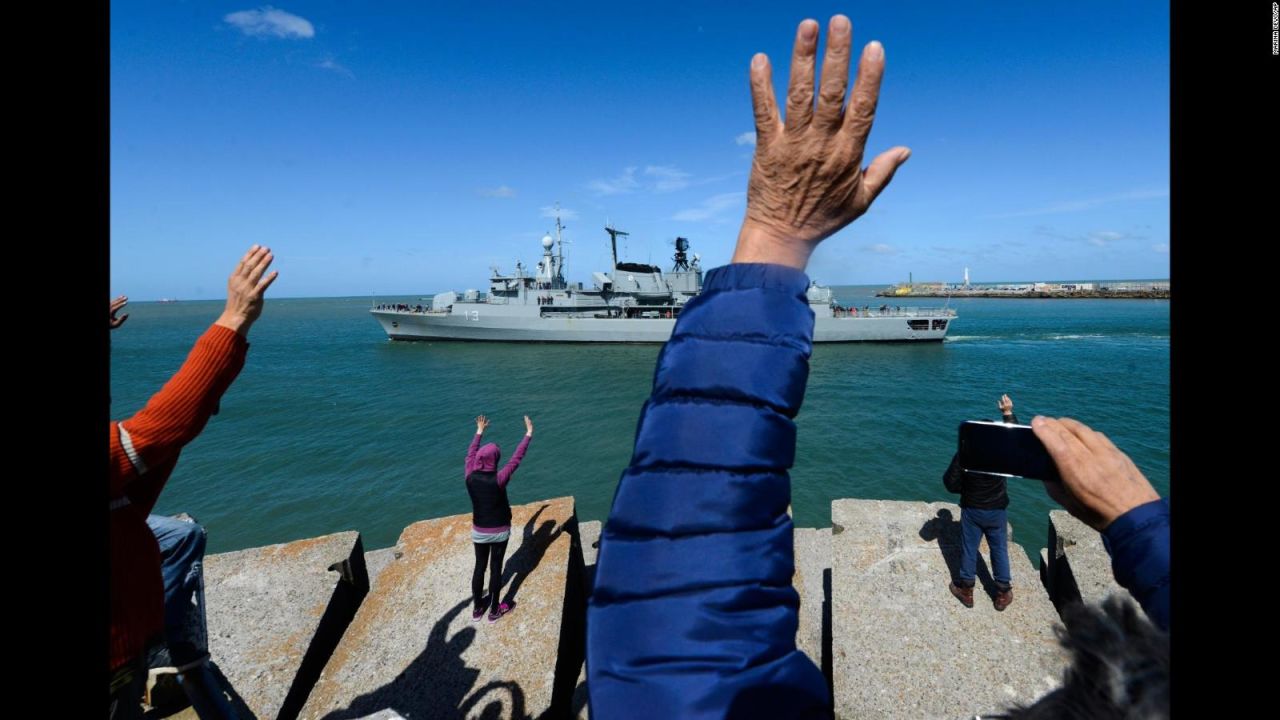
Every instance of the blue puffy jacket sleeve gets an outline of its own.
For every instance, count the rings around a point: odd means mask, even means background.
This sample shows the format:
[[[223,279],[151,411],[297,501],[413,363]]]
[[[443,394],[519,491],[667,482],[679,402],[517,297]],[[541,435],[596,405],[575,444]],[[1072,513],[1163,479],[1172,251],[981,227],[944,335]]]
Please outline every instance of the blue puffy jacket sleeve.
[[[1161,499],[1144,504],[1132,509],[1112,522],[1102,535],[1105,547],[1111,555],[1113,572],[1118,583],[1129,591],[1139,603],[1147,615],[1157,626],[1166,631],[1170,630],[1170,517],[1168,499]]]
[[[652,393],[641,413],[631,465],[622,474],[600,544],[596,579],[588,610],[587,670],[592,716],[600,718],[830,717],[829,691],[818,667],[795,647],[799,599],[791,584],[794,568],[789,475],[797,440],[793,419],[803,402],[815,318],[804,295],[809,281],[802,271],[778,265],[736,264],[709,271],[701,294],[686,306],[658,360]]]

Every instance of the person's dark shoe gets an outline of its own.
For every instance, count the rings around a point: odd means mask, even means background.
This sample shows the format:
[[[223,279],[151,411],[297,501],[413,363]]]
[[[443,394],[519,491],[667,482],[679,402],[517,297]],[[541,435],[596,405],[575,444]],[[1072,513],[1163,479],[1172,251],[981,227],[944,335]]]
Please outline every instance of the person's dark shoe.
[[[1013,600],[1013,590],[1011,586],[1010,588],[997,592],[993,602],[995,610],[999,611],[1003,611],[1010,605]]]
[[[489,603],[487,595],[480,603],[473,606],[473,617],[472,615],[473,622],[478,622],[485,614],[486,609]]]
[[[951,593],[967,607],[970,608],[974,607],[973,593],[974,591],[973,587],[962,587],[958,586],[952,581],[949,586]]]

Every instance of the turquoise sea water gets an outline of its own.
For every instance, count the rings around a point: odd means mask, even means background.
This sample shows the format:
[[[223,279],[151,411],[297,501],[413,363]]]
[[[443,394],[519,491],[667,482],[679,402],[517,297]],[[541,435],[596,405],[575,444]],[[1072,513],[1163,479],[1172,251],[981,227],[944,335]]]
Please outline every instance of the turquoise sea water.
[[[522,415],[530,414],[536,426],[534,441],[509,490],[513,504],[573,494],[581,520],[605,519],[620,472],[629,460],[638,413],[649,392],[659,346],[391,343],[368,313],[370,298],[272,299],[252,332],[248,363],[203,434],[187,447],[156,508],[161,513],[190,512],[209,528],[209,552],[221,552],[353,529],[363,532],[367,550],[393,544],[404,526],[421,519],[470,511],[462,476],[463,459],[478,413],[494,420],[487,436],[510,454],[523,433]],[[828,526],[830,500],[843,497],[956,501],[940,483],[963,419],[996,419],[999,394],[1009,392],[1022,422],[1038,414],[1072,416],[1105,433],[1130,456],[1163,495],[1169,491],[1169,305],[1167,301],[965,299],[949,303],[960,314],[942,345],[816,345],[805,402],[798,419],[799,445],[792,475],[794,516],[798,526]],[[112,418],[125,418],[137,411],[180,365],[194,341],[220,313],[222,302],[130,303],[128,323],[112,333],[111,370]],[[1047,513],[1053,506],[1038,481],[1010,480],[1013,537],[1035,558],[1047,539]],[[838,300],[847,305],[880,304],[875,287],[834,287]],[[920,298],[891,304],[935,306],[943,301]],[[378,297],[379,302],[419,302],[418,297]]]

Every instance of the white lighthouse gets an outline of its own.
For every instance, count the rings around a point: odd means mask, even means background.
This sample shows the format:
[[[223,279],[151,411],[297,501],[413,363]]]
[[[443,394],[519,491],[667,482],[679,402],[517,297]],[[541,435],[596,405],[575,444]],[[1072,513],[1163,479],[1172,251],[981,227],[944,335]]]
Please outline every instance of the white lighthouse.
[[[964,287],[968,287],[970,283],[969,274],[969,268],[965,266],[964,271]]]

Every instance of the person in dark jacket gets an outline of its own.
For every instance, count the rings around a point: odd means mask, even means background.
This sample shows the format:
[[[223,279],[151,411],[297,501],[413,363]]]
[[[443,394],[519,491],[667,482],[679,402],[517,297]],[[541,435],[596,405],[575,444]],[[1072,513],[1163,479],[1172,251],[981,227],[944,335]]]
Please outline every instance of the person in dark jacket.
[[[993,605],[997,611],[1004,611],[1013,600],[1012,580],[1008,551],[1007,514],[1008,499],[1005,476],[966,471],[960,467],[958,452],[952,459],[943,477],[944,484],[949,491],[961,494],[961,555],[958,575],[949,585],[951,593],[970,609],[974,606],[973,593],[975,584],[977,559],[981,539],[985,534],[991,554],[991,568],[997,591],[993,599]],[[1005,393],[997,403],[1005,423],[1017,424],[1011,399]]]
[[[795,647],[799,598],[792,585],[794,562],[788,467],[795,461],[797,415],[804,397],[815,319],[807,301],[805,266],[817,245],[864,213],[910,154],[906,147],[891,148],[863,167],[864,149],[873,120],[884,63],[883,49],[877,41],[863,48],[853,95],[844,107],[852,36],[848,18],[838,14],[831,21],[816,111],[814,77],[818,24],[808,19],[797,29],[785,125],[780,119],[767,56],[757,53],[749,70],[758,139],[747,194],[747,211],[731,264],[708,271],[701,293],[686,305],[658,359],[652,393],[641,412],[630,466],[622,473],[600,541],[595,584],[588,601],[586,683],[592,716],[607,718],[831,717],[831,694],[818,667]],[[1123,524],[1140,496],[1132,477],[1118,478],[1113,456],[1093,456],[1103,464],[1066,470],[1062,462],[1088,462],[1083,450],[1064,438],[1060,464],[1069,511],[1112,517],[1112,526]],[[1144,604],[1157,602],[1143,587],[1168,569],[1168,524],[1144,521],[1111,545],[1117,578]],[[1037,433],[1058,433],[1068,420],[1036,419]]]
[[[479,621],[488,606],[488,622],[493,623],[512,609],[507,603],[500,601],[502,567],[510,533],[511,509],[506,490],[507,484],[523,459],[532,436],[533,426],[529,417],[525,416],[526,433],[508,463],[499,470],[498,465],[501,455],[500,447],[495,443],[479,444],[490,421],[482,414],[476,418],[477,430],[467,451],[464,476],[473,507],[473,521],[472,538],[475,550],[475,565],[472,579],[473,621]],[[490,594],[487,600],[482,597],[486,564],[490,574]]]

